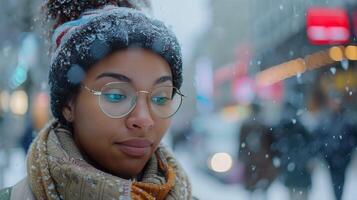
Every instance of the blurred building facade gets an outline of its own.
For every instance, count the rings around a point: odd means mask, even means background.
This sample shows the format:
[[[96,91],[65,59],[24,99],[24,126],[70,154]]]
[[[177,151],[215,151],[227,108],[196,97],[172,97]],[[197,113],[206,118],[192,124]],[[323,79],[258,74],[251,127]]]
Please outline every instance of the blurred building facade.
[[[313,1],[301,1],[297,0],[291,1],[278,0],[258,1],[260,0],[244,1],[225,0],[223,1],[211,1],[212,23],[209,29],[205,32],[197,43],[191,66],[197,66],[197,62],[203,58],[208,59],[213,71],[213,76],[217,76],[227,65],[239,65],[242,60],[242,56],[238,55],[241,50],[248,58],[248,63],[247,74],[252,77],[257,73],[272,66],[288,61],[295,58],[302,57],[312,53],[330,47],[326,45],[318,46],[309,44],[306,35],[306,12],[309,7],[330,7],[343,8],[350,12],[356,6],[356,2],[351,0],[335,0],[327,1],[323,0]],[[214,103],[216,109],[224,107],[235,102],[234,95],[233,83],[236,78],[241,75],[237,66],[225,71],[232,73],[231,76],[226,76],[226,81],[220,81],[221,86],[216,89],[224,93],[215,99]],[[294,86],[297,82],[296,78],[292,78],[286,81],[287,87]],[[311,79],[311,75],[307,74],[302,78]],[[194,67],[190,69],[190,75],[195,73]],[[290,92],[295,90],[293,88],[289,88]]]

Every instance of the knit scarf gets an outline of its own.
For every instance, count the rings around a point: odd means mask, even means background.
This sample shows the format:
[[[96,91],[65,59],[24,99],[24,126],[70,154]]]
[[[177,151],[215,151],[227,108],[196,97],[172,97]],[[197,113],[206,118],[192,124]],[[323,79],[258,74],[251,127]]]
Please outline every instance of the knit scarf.
[[[186,175],[172,155],[164,146],[160,145],[144,169],[140,181],[134,181],[121,178],[102,171],[96,168],[87,162],[81,154],[74,141],[72,133],[55,121],[47,125],[38,135],[32,144],[27,159],[28,176],[30,187],[37,200],[59,200],[63,199],[68,200],[77,200],[81,199],[88,200],[92,199],[101,200],[111,199],[124,200],[152,200],[156,199],[161,200],[165,199],[170,200],[181,200],[191,199],[191,185]]]

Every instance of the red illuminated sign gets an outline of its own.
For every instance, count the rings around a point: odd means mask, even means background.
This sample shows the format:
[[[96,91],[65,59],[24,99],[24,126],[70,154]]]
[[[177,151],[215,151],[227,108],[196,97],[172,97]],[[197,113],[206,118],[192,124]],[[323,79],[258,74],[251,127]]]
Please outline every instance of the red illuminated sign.
[[[313,44],[321,45],[322,44],[345,44],[349,42],[350,38],[350,28],[347,11],[337,8],[310,8],[307,13],[307,34],[309,41]]]

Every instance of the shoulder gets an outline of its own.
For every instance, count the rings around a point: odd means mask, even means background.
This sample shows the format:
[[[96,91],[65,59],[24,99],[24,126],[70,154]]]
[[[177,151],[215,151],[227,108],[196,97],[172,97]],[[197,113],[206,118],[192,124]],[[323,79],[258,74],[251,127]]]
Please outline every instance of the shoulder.
[[[11,193],[12,191],[12,187],[8,187],[10,188],[5,188],[0,190],[0,200],[10,200]]]

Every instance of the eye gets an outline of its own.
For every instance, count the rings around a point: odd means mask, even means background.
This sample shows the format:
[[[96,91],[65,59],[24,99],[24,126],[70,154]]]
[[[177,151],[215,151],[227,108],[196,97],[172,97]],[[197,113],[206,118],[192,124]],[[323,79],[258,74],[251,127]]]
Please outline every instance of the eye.
[[[127,96],[118,92],[107,92],[102,94],[105,100],[111,103],[118,103],[126,99],[127,97]]]
[[[163,105],[167,104],[168,100],[169,102],[170,100],[171,99],[164,96],[155,96],[151,98],[152,103],[156,105]]]

